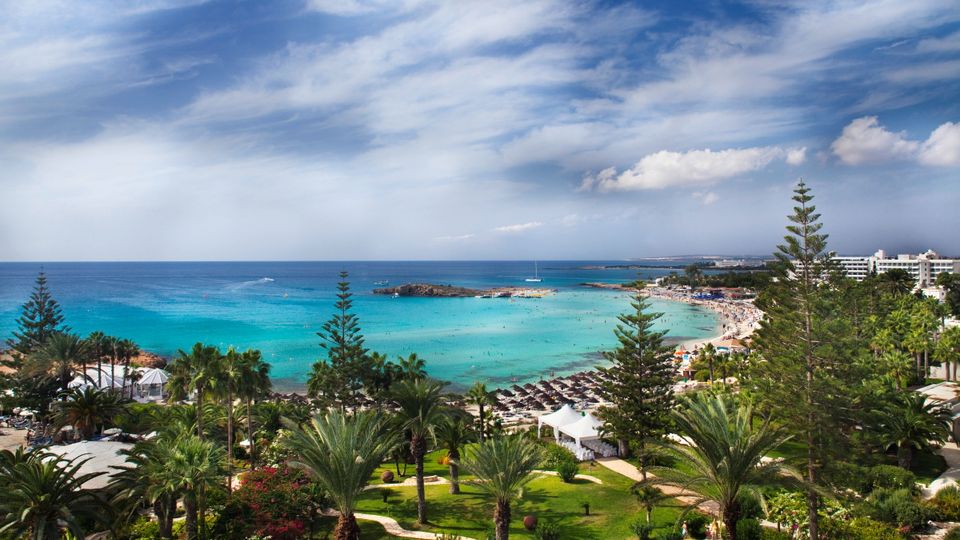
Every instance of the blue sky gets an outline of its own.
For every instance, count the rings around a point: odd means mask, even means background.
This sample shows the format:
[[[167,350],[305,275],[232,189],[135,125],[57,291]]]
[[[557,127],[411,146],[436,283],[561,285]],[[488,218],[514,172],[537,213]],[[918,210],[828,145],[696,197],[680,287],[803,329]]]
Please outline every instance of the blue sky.
[[[801,176],[814,187],[833,249],[843,253],[926,250],[960,255],[960,12],[955,1],[646,2],[346,0],[249,1],[152,0],[97,2],[0,0],[0,192],[0,260],[307,259],[489,259],[620,258],[690,253],[769,254],[782,235],[792,186]]]

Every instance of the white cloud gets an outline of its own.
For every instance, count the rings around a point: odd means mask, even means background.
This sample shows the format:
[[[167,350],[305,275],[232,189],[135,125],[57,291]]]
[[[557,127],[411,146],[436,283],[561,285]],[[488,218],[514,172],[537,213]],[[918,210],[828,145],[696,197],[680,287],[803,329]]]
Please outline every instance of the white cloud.
[[[853,120],[843,130],[840,136],[832,143],[831,150],[842,162],[848,165],[872,164],[898,160],[915,160],[923,165],[942,166],[951,166],[960,164],[960,124],[949,122],[942,124],[932,132],[926,141],[919,141],[908,139],[905,132],[891,132],[881,125],[876,116],[868,116]]]
[[[905,132],[892,132],[880,125],[876,116],[868,116],[855,119],[843,129],[842,133],[831,145],[832,152],[844,163],[850,165],[856,165],[866,163],[874,163],[907,158],[915,154],[920,145],[916,142],[906,139]]]
[[[930,137],[924,142],[919,154],[919,161],[924,164],[938,166],[955,166],[960,165],[960,123],[947,122],[941,125],[931,133]]]
[[[620,173],[613,167],[605,169],[596,175],[589,175],[582,180],[581,190],[594,189],[609,191],[657,189],[689,185],[703,185],[762,169],[775,160],[789,161],[792,154],[794,165],[805,150],[788,150],[778,147],[754,147],[749,148],[714,151],[710,149],[677,152],[664,150],[645,156],[632,167]]]
[[[532,221],[524,223],[501,226],[492,229],[496,232],[505,233],[517,233],[541,227],[544,223],[537,221]]]
[[[454,235],[437,236],[434,240],[444,242],[454,242],[463,241],[475,238],[475,234],[469,233],[470,234]]]
[[[786,156],[785,162],[790,165],[796,166],[800,165],[804,163],[806,159],[806,155],[807,147],[797,148],[788,150]]]
[[[917,52],[947,52],[960,51],[960,31],[958,31],[940,38],[929,38],[921,40],[916,47]]]
[[[711,205],[719,200],[719,195],[714,192],[694,192],[692,195],[694,199],[700,200],[704,206]]]

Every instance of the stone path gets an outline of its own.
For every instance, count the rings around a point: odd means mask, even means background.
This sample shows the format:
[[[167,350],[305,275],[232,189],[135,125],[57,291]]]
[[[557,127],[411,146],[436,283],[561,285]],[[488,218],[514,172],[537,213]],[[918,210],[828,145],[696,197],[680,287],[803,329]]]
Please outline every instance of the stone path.
[[[932,498],[939,491],[945,487],[952,485],[956,486],[960,480],[960,448],[956,443],[950,442],[943,445],[937,453],[945,459],[948,469],[935,479],[927,486],[921,490],[922,497],[927,499]]]
[[[619,474],[637,482],[642,481],[642,475],[638,468],[625,460],[615,457],[607,457],[594,460],[599,464]],[[686,504],[692,504],[696,499],[695,495],[678,487],[666,485],[658,485],[657,487],[665,494],[678,500]],[[717,515],[719,512],[719,506],[713,501],[707,501],[698,505],[699,509],[712,515]],[[654,475],[648,473],[647,478],[654,478]]]
[[[398,522],[390,517],[361,513],[354,513],[355,517],[359,520],[373,521],[382,525],[387,533],[396,537],[409,538],[428,540],[435,540],[442,535],[439,534],[421,531],[413,531],[407,530],[400,526]],[[329,509],[323,512],[323,515],[330,517],[335,517],[339,516],[339,512],[333,509]],[[461,540],[472,540],[471,538],[459,536],[446,537]]]
[[[403,482],[395,483],[370,484],[363,489],[367,490],[395,487],[416,487],[416,477],[414,476],[405,479]],[[425,476],[425,486],[434,485],[440,485],[449,484],[449,481],[443,477],[437,476],[428,480]]]

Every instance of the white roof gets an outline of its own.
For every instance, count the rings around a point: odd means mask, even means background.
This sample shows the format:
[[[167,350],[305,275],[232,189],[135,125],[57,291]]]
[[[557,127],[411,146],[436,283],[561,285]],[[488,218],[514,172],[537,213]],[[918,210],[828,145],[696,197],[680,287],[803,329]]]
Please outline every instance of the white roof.
[[[165,384],[169,378],[169,375],[163,370],[158,368],[154,368],[149,370],[144,371],[137,383],[142,386],[159,384],[160,385]]]
[[[560,432],[573,438],[578,441],[588,439],[594,439],[599,438],[599,431],[603,423],[591,414],[588,413],[576,422],[560,427]]]
[[[104,472],[108,474],[99,476],[85,483],[82,487],[89,489],[99,489],[105,487],[110,482],[110,476],[119,472],[114,467],[126,464],[126,457],[118,453],[123,450],[132,448],[132,444],[113,441],[83,441],[74,444],[48,447],[44,449],[53,454],[69,459],[90,459],[80,467],[79,474],[84,474],[98,472]]]
[[[554,412],[546,415],[540,416],[538,419],[540,425],[547,425],[556,428],[570,424],[578,421],[582,418],[580,414],[568,404],[564,404],[561,408]]]

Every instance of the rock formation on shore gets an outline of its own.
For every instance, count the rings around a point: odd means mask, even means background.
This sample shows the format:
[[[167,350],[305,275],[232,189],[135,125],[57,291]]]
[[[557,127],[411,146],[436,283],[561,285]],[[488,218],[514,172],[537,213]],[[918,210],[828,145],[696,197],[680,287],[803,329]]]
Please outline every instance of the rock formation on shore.
[[[487,291],[472,289],[450,285],[443,285],[420,283],[414,283],[410,284],[405,284],[393,287],[379,288],[373,290],[373,294],[408,296],[433,297],[470,297],[480,295],[487,294]]]

